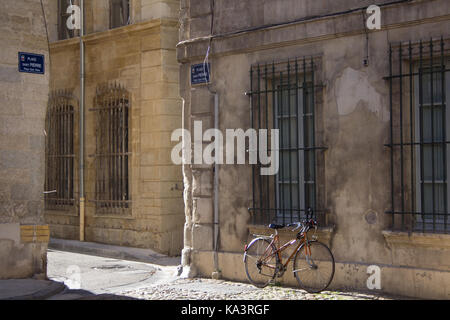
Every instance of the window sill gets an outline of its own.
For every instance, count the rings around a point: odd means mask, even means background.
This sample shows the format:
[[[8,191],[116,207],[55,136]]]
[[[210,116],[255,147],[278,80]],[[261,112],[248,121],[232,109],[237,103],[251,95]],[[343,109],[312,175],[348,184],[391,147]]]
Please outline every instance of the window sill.
[[[386,230],[381,232],[390,247],[396,246],[397,247],[420,247],[424,248],[445,249],[450,249],[450,234],[441,234],[427,233],[411,232],[413,233]]]

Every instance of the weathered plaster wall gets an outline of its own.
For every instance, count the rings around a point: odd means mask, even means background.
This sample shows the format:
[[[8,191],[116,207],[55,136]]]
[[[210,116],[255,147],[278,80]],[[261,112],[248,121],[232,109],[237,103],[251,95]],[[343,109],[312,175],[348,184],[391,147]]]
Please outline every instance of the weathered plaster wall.
[[[390,166],[388,150],[384,146],[389,140],[389,88],[384,78],[389,72],[388,47],[391,42],[447,37],[450,24],[450,7],[447,2],[435,0],[390,6],[382,9],[382,30],[369,33],[369,66],[364,66],[366,40],[361,11],[341,16],[316,19],[283,27],[213,39],[209,60],[212,64],[212,82],[209,89],[220,95],[220,129],[250,128],[250,102],[244,93],[250,89],[249,69],[252,64],[279,61],[305,56],[319,56],[321,60],[320,78],[323,82],[323,142],[328,149],[325,153],[325,207],[329,209],[328,220],[334,229],[322,235],[330,245],[337,262],[336,275],[331,288],[356,288],[366,290],[367,266],[374,264],[382,268],[382,291],[420,297],[450,298],[450,285],[449,236],[444,234],[439,240],[431,240],[434,235],[425,235],[421,238],[386,233],[390,226],[390,217],[384,213],[390,206],[389,170]],[[254,231],[247,208],[251,206],[251,169],[246,166],[220,165],[220,230],[219,269],[225,278],[245,280],[242,251]],[[184,263],[190,265],[192,271],[208,277],[214,271],[212,210],[213,204],[212,184],[214,175],[211,167],[194,165],[184,167],[186,213]],[[189,75],[191,64],[203,62],[210,41],[194,38],[209,35],[211,17],[209,5],[201,1],[182,1],[181,40],[192,40],[178,46],[178,59],[181,63],[181,94],[185,102],[184,126],[191,130],[193,119],[204,120],[204,130],[212,126],[213,112],[212,96],[206,87],[191,87]],[[245,28],[341,10],[368,3],[361,1],[330,2],[330,6],[324,6],[318,1],[302,1],[302,5],[288,1],[245,2],[229,1],[216,1],[214,35]],[[282,281],[295,285],[293,277],[287,274]],[[402,241],[392,241],[397,235]]]
[[[29,1],[21,0],[17,1],[1,1],[0,6],[0,38],[2,42],[2,49],[0,53],[0,257],[0,279],[11,278],[23,278],[35,276],[46,277],[46,252],[48,239],[45,235],[48,230],[44,223],[42,207],[44,172],[44,123],[49,83],[49,61],[47,40],[41,6],[39,0]],[[45,75],[18,73],[18,52],[29,52],[45,55],[46,71]],[[31,232],[35,237],[27,237],[29,227],[42,230]]]

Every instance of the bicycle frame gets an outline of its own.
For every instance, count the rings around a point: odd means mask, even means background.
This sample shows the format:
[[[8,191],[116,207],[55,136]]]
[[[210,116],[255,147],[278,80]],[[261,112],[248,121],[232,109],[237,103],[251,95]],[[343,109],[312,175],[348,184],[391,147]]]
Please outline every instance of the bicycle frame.
[[[279,242],[279,236],[277,230],[275,230],[275,234],[272,239],[272,237],[270,237],[272,240],[266,249],[264,253],[265,258],[261,261],[265,262],[276,254],[278,255],[278,260],[281,264],[284,270],[286,269],[289,263],[295,255],[299,249],[304,243],[308,243],[307,232],[303,232],[301,238],[293,239],[284,244],[281,248]],[[283,265],[282,252],[288,248],[292,246],[297,243],[298,243],[295,249],[286,261]],[[274,246],[278,249],[275,252],[267,256],[266,255],[269,249]],[[278,265],[274,266],[266,265],[266,267],[277,270]],[[305,249],[306,255],[311,255],[311,252],[308,252],[308,245]]]

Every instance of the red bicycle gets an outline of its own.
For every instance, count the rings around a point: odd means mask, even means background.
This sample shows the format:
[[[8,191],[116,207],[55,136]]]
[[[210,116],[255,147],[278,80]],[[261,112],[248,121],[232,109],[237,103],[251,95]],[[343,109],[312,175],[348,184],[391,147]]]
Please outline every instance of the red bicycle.
[[[244,257],[245,271],[250,282],[257,287],[264,288],[277,277],[282,277],[286,271],[289,263],[293,258],[293,273],[301,288],[311,293],[317,293],[326,289],[333,279],[335,270],[335,264],[333,255],[328,247],[324,244],[317,241],[315,235],[309,241],[307,232],[314,228],[317,232],[317,221],[310,219],[302,222],[298,222],[287,225],[272,224],[268,226],[275,231],[271,236],[257,235],[249,244],[245,246]],[[280,247],[278,229],[293,227],[292,231],[298,231],[296,238],[289,241]],[[296,246],[294,250],[284,264],[281,253],[291,246]]]

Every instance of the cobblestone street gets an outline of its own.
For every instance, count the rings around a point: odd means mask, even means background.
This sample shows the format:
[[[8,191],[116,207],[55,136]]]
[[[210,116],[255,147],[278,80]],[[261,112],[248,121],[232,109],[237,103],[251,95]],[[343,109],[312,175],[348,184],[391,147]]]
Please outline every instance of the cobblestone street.
[[[263,300],[392,300],[396,298],[382,295],[378,295],[354,292],[342,292],[328,291],[317,294],[310,294],[302,290],[271,285],[263,289],[257,288],[249,284],[232,282],[220,280],[204,279],[180,279],[169,283],[136,290],[129,290],[117,293],[120,295],[139,299],[152,300],[256,300],[254,301]]]

